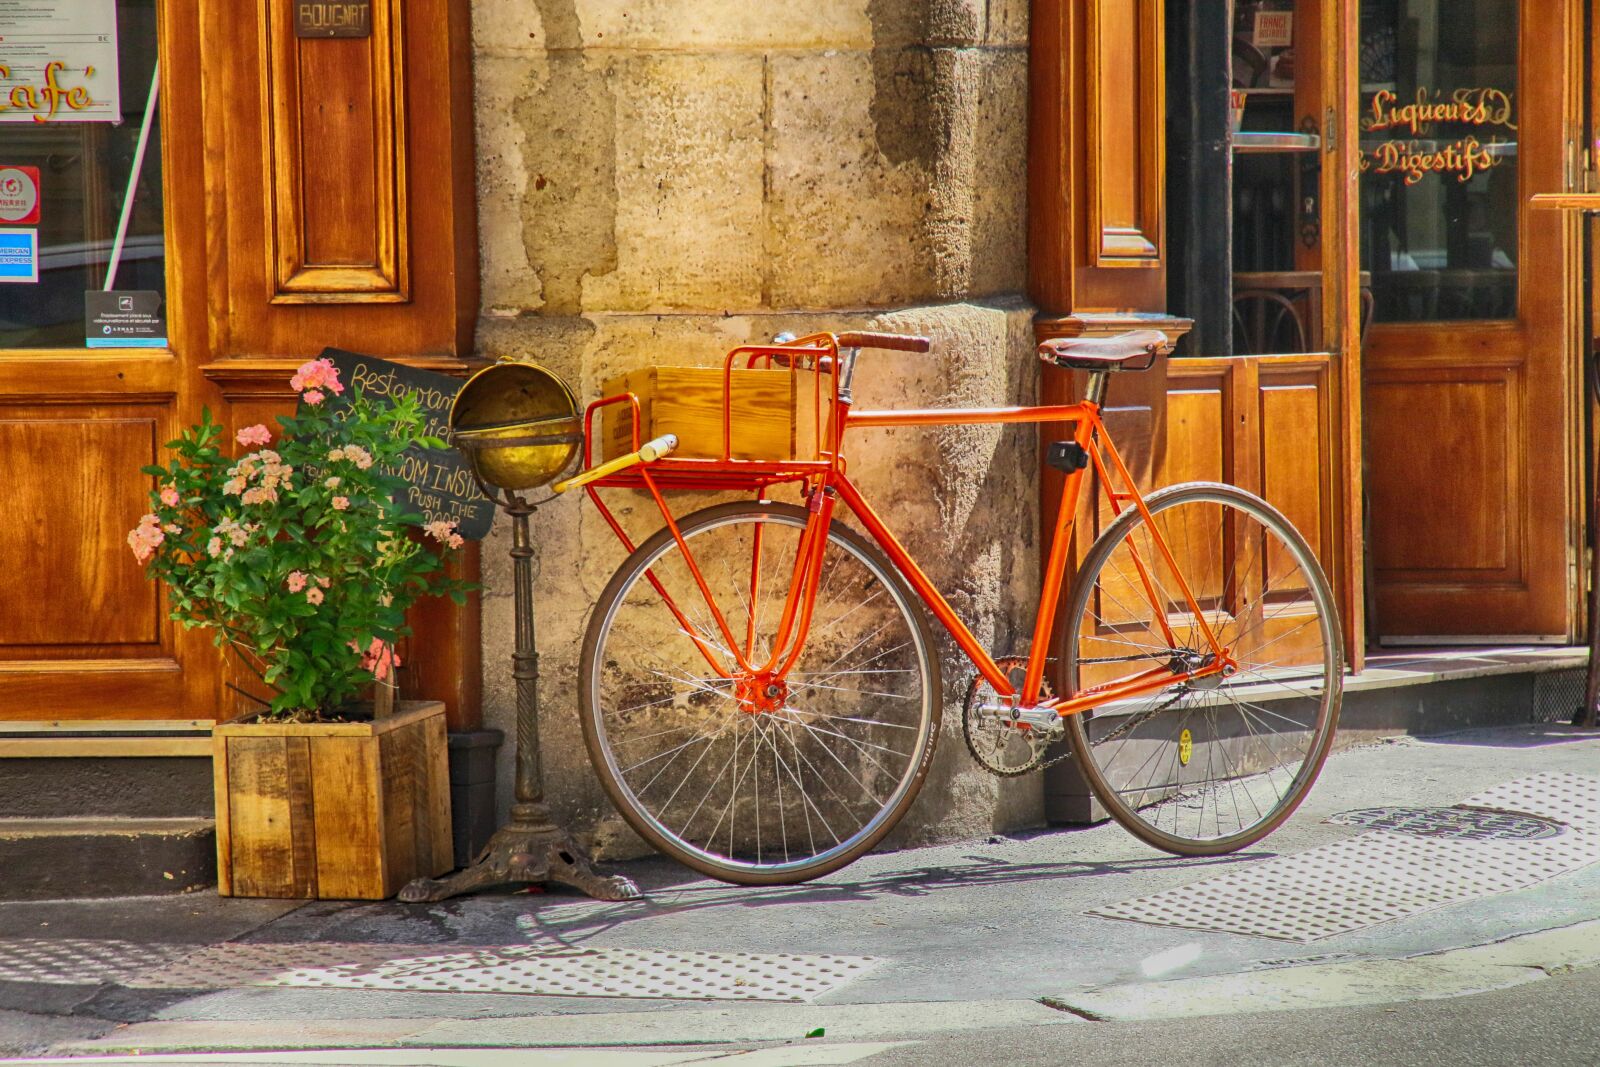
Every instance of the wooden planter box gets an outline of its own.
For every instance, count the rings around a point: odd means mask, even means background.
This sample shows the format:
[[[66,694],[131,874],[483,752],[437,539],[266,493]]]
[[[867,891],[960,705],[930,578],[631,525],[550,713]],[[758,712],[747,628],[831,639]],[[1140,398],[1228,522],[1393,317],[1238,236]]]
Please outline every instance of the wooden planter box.
[[[453,867],[445,708],[438,702],[404,702],[392,717],[368,723],[326,724],[218,724],[213,733],[219,893],[224,896],[377,900],[390,897],[414,877],[437,877]]]

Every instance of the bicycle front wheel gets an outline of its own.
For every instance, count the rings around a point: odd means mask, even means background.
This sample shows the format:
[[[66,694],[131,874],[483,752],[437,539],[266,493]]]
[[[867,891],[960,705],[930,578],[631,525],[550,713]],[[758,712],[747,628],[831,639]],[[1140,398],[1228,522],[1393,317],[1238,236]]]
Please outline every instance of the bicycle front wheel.
[[[1075,584],[1067,618],[1071,634],[1063,668],[1068,693],[1083,693],[1141,672],[1193,673],[1195,677],[1066,718],[1068,738],[1086,780],[1114,820],[1156,848],[1183,855],[1215,855],[1239,849],[1267,835],[1293,812],[1314,783],[1333,740],[1342,690],[1343,652],[1337,613],[1325,576],[1305,539],[1279,512],[1257,496],[1224,484],[1197,483],[1170,487],[1146,498],[1150,522],[1136,508],[1123,512],[1092,545]],[[1202,619],[1237,666],[1225,672],[1205,673],[1218,657],[1204,635]],[[1158,533],[1195,597],[1196,613],[1156,540]]]
[[[932,642],[910,592],[876,547],[840,522],[832,522],[821,558],[815,605],[800,654],[786,674],[761,673],[775,646],[809,513],[778,503],[734,503],[701,510],[678,524],[685,543],[728,627],[719,627],[677,541],[663,529],[631,555],[604,590],[590,621],[581,659],[582,724],[590,755],[609,797],[632,828],[660,851],[711,877],[742,884],[788,884],[815,878],[846,865],[875,845],[910,807],[927,774],[940,720],[940,679]],[[741,670],[728,635],[754,670]]]

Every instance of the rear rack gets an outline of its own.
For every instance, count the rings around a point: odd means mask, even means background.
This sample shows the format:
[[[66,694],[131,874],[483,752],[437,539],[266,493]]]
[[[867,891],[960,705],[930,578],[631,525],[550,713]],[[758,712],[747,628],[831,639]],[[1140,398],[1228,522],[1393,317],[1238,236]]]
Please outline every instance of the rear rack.
[[[832,335],[822,334],[774,345],[741,346],[729,352],[722,367],[721,454],[712,458],[671,456],[629,468],[593,482],[586,487],[598,504],[594,491],[599,488],[722,491],[757,491],[774,484],[802,481],[827,474],[838,465],[837,426],[834,414],[838,409],[839,367],[837,343]],[[810,378],[812,459],[746,459],[733,456],[732,398],[735,364],[743,358],[745,369],[788,369],[794,376],[805,372]],[[638,450],[644,433],[640,400],[632,391],[599,399],[587,405],[584,418],[583,466],[588,469],[596,463],[595,415],[607,409],[627,406],[631,421],[631,448]]]

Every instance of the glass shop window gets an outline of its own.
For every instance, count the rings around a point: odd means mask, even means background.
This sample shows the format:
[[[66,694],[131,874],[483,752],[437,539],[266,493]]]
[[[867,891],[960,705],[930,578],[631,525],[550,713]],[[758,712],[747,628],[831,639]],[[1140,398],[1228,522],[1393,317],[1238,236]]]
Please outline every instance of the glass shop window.
[[[1516,0],[1363,0],[1360,15],[1362,267],[1373,276],[1374,320],[1381,322],[1510,319],[1517,316],[1518,250],[1518,5]]]
[[[165,250],[159,115],[157,109],[157,0],[29,0],[25,3],[0,3],[0,349],[164,346]]]

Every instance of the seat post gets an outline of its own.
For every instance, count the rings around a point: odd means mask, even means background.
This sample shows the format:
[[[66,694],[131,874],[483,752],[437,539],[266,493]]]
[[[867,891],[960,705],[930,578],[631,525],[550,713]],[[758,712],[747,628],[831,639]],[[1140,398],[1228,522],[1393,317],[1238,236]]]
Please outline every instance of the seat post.
[[[1095,371],[1090,373],[1085,395],[1085,401],[1093,404],[1098,408],[1103,406],[1108,383],[1108,371]]]

